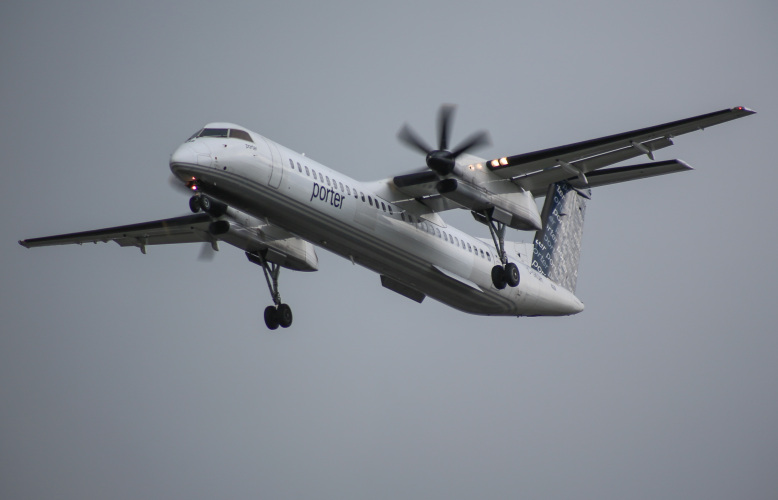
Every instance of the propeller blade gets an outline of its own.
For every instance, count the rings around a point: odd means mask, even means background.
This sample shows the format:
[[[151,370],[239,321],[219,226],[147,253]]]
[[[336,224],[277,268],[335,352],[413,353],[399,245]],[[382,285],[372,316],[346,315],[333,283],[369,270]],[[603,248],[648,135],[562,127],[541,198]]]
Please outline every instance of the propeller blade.
[[[398,139],[407,145],[418,150],[426,155],[433,150],[406,124],[402,128],[398,133]]]
[[[472,149],[476,149],[481,147],[490,145],[490,141],[488,133],[483,131],[474,134],[465,140],[455,149],[450,154],[455,158]]]
[[[439,150],[448,150],[448,142],[453,115],[455,110],[455,106],[450,104],[445,104],[440,107],[438,118]]]

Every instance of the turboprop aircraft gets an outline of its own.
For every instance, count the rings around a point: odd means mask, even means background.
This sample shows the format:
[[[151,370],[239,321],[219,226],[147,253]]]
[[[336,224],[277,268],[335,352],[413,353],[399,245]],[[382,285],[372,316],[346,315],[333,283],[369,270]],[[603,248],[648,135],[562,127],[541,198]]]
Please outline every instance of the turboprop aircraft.
[[[262,267],[273,303],[263,311],[267,328],[290,327],[293,317],[290,306],[282,302],[279,287],[280,268],[312,272],[318,270],[317,245],[379,274],[382,286],[420,303],[428,296],[463,312],[482,315],[521,316],[551,316],[576,314],[585,308],[575,293],[585,210],[592,188],[692,169],[681,160],[655,161],[654,152],[672,145],[676,136],[753,114],[753,110],[737,107],[605,137],[523,154],[486,159],[470,153],[489,142],[486,132],[478,132],[451,149],[448,145],[454,108],[445,104],[439,111],[437,148],[431,147],[406,124],[397,135],[402,142],[426,156],[426,168],[374,182],[357,181],[234,123],[208,123],[173,152],[169,164],[176,182],[192,192],[189,204],[191,215],[96,230],[21,240],[24,247],[111,241],[145,251],[148,245],[201,242],[217,250],[220,241],[243,250],[249,261]],[[490,239],[475,237],[446,224],[439,213],[456,209],[468,210],[489,231]],[[505,241],[506,228],[535,232],[532,244]],[[651,162],[603,168],[645,155]],[[545,196],[542,211],[535,200]]]

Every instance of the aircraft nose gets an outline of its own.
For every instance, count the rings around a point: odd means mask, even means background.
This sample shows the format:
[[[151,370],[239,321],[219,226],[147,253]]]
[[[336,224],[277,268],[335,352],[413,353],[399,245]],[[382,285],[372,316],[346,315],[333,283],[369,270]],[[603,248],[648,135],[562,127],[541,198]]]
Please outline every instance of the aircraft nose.
[[[170,163],[171,170],[176,166],[198,165],[198,152],[189,144],[185,143],[178,147],[171,156]]]

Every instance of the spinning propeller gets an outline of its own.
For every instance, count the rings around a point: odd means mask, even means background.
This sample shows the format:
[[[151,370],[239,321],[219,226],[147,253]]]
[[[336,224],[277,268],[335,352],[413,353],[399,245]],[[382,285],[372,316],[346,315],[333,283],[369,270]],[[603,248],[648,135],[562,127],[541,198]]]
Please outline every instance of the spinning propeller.
[[[218,250],[218,245],[215,240],[212,242],[203,242],[197,260],[200,261],[207,262],[213,260]],[[172,174],[168,178],[168,183],[171,188],[180,193],[191,195],[197,193],[197,190],[193,189],[190,183],[185,184],[181,179]]]
[[[456,158],[466,152],[490,144],[489,136],[486,131],[477,132],[466,139],[452,150],[448,150],[449,137],[455,106],[451,105],[442,105],[439,112],[437,125],[438,131],[438,149],[433,149],[426,144],[423,139],[406,124],[398,133],[398,138],[407,145],[425,154],[427,166],[439,175],[444,176],[451,174],[454,170]]]

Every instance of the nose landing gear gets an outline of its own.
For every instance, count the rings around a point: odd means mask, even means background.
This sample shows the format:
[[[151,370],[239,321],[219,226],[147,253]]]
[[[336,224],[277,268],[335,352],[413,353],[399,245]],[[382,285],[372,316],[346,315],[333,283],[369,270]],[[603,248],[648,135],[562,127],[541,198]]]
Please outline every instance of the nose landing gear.
[[[293,317],[292,311],[290,306],[281,302],[281,298],[278,287],[278,279],[281,267],[277,264],[268,262],[263,253],[253,253],[245,252],[248,260],[262,267],[274,305],[268,306],[264,311],[264,319],[267,327],[271,330],[276,330],[279,326],[283,328],[287,328],[292,325]]]
[[[189,204],[190,209],[194,214],[202,211],[216,217],[223,216],[227,209],[227,205],[218,201],[214,200],[203,194],[198,194],[190,197]]]

